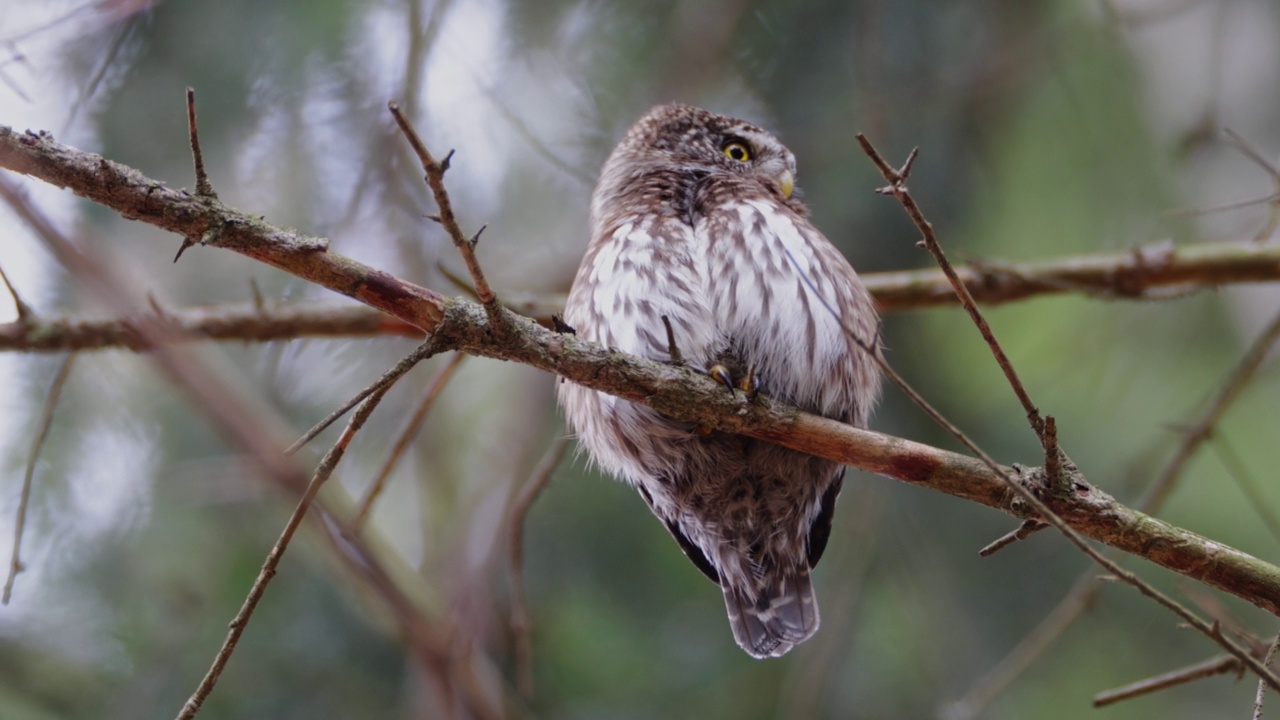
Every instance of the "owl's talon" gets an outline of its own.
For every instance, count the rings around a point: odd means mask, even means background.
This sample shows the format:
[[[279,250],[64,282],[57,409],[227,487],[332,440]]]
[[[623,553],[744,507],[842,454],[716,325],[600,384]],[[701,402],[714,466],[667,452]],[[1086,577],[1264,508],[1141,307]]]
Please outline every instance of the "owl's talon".
[[[740,378],[737,384],[737,388],[745,393],[748,400],[755,400],[759,393],[759,385],[758,378],[755,371],[755,365],[751,364],[748,368],[746,373]]]
[[[725,386],[731,394],[736,388],[730,372],[728,368],[721,364],[715,364],[708,368],[707,373],[711,377]]]

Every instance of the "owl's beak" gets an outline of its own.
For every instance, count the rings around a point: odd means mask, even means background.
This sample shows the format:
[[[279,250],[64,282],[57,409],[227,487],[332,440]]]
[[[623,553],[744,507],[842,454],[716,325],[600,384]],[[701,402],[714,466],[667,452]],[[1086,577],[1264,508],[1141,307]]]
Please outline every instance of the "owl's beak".
[[[794,189],[794,174],[787,168],[777,177],[778,187],[786,198],[790,198]]]

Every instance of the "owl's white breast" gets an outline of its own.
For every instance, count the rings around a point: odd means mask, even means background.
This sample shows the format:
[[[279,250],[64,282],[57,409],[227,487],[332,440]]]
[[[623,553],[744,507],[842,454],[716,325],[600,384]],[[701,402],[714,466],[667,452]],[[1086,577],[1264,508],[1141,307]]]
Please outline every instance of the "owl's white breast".
[[[870,301],[848,262],[808,221],[770,198],[729,202],[711,212],[695,226],[696,244],[709,248],[708,290],[716,323],[747,362],[755,364],[766,392],[829,416],[840,416],[863,399],[848,396],[852,379],[869,360],[852,351],[841,319],[875,320]],[[866,343],[871,344],[874,327],[863,328]]]

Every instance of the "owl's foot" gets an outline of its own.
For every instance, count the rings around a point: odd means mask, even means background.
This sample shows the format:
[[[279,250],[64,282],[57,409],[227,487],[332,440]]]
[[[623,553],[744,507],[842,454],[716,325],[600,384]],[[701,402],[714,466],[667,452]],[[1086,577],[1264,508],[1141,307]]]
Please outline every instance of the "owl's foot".
[[[714,364],[707,369],[707,373],[711,378],[724,385],[731,394],[735,389],[735,384],[729,370],[725,365],[719,364]]]
[[[708,375],[727,387],[730,393],[736,390],[740,390],[746,394],[749,400],[754,400],[759,392],[759,385],[754,364],[750,365],[742,376],[735,382],[728,367],[718,363],[709,367],[707,371]]]

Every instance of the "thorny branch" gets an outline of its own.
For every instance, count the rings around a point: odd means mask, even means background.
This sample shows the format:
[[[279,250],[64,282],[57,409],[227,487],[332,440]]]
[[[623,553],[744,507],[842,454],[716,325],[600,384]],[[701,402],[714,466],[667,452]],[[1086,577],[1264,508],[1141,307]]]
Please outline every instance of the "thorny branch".
[[[1092,603],[1103,584],[1091,567],[1080,575],[1058,605],[963,698],[952,705],[949,717],[962,718],[974,717],[1002,692],[1081,616]],[[1154,513],[1158,511],[1199,447],[1213,436],[1213,431],[1226,411],[1261,367],[1270,350],[1280,339],[1280,314],[1279,312],[1253,342],[1208,403],[1184,433],[1184,438],[1170,460],[1136,505],[1142,513]]]
[[[450,150],[442,160],[437,160],[428,150],[410,121],[403,115],[397,103],[391,102],[388,106],[396,122],[417,156],[425,172],[425,178],[438,205],[438,214],[430,217],[440,223],[462,255],[475,287],[476,295],[488,314],[491,322],[498,326],[501,316],[497,311],[497,300],[485,277],[475,254],[475,248],[483,231],[484,225],[471,238],[465,235],[456,219],[450,198],[444,183],[444,177],[455,151]]]
[[[370,304],[434,334],[445,347],[520,362],[560,374],[586,386],[646,404],[674,418],[767,439],[792,448],[937,489],[1018,515],[1027,513],[1026,498],[1013,497],[1001,476],[1014,475],[1020,485],[1035,488],[1054,516],[1087,535],[1242,597],[1268,611],[1280,614],[1280,570],[1247,555],[1130,510],[1086,483],[1073,467],[1069,469],[1070,482],[1048,488],[1041,471],[988,465],[972,458],[846,426],[781,406],[763,397],[747,406],[723,394],[713,381],[691,372],[613,353],[575,337],[554,334],[498,306],[478,314],[474,305],[444,297],[327,251],[327,242],[280,229],[228,208],[217,201],[167,189],[131,169],[57,144],[45,135],[20,135],[0,126],[0,165],[67,188],[124,214],[210,245],[234,250]],[[493,334],[491,317],[501,317],[512,332]]]
[[[918,154],[918,148],[913,148],[901,169],[894,169],[888,164],[863,134],[859,133],[854,136],[889,184],[876,192],[891,196],[898,200],[922,234],[922,246],[932,255],[950,284],[954,293],[993,353],[997,362],[1022,406],[1033,430],[1043,441],[1044,437],[1044,422],[1003,349],[1000,345],[973,297],[947,258],[933,230],[932,225],[925,217],[905,185]]]
[[[0,166],[67,188],[127,216],[182,235],[203,237],[206,245],[232,250],[354,298],[434,334],[441,347],[523,363],[607,393],[647,405],[676,419],[746,434],[892,478],[929,487],[1022,517],[1027,511],[1002,480],[977,459],[906,440],[854,428],[780,405],[762,396],[746,406],[703,375],[611,351],[574,336],[555,333],[500,307],[512,331],[499,337],[489,331],[488,314],[472,303],[448,298],[327,250],[327,242],[276,227],[215,201],[168,188],[123,165],[58,144],[46,135],[22,134],[0,127]],[[1039,469],[1009,468],[1024,486],[1036,488],[1054,512],[1083,534],[1243,598],[1269,612],[1280,614],[1280,568],[1123,506],[1073,472],[1071,482],[1049,489]]]
[[[888,376],[908,393],[911,399],[975,455],[1033,511],[1033,517],[1055,527],[1078,549],[1117,578],[1167,609],[1226,650],[1273,688],[1280,692],[1280,679],[1242,647],[1224,635],[1216,622],[1210,624],[1088,544],[1083,537],[1032,490],[1022,486],[982,450],[920,397],[879,360],[878,353],[870,352]],[[923,235],[923,243],[950,279],[957,296],[984,338],[1027,414],[1028,421],[1043,443],[1047,461],[1044,471],[1048,488],[1060,488],[1067,479],[1064,470],[1076,468],[1057,445],[1056,428],[1051,418],[1046,423],[1026,392],[1016,372],[972,298],[951,267],[929,223],[903,183],[918,155],[918,149],[913,149],[900,170],[894,170],[863,135],[857,134],[857,140],[890,185],[878,192],[896,197]]]

